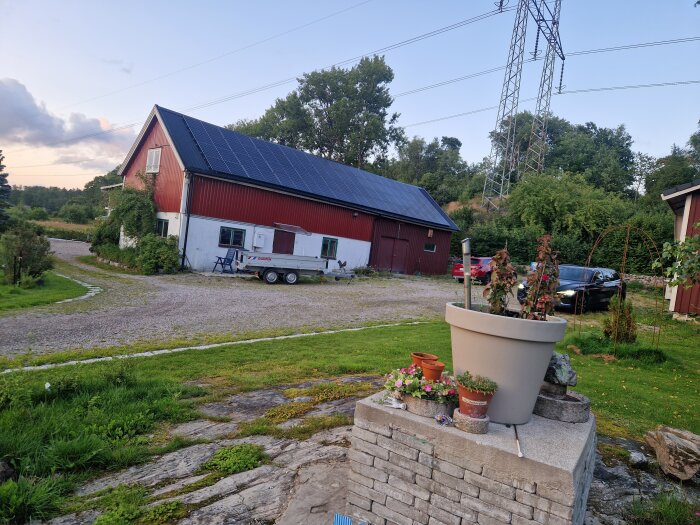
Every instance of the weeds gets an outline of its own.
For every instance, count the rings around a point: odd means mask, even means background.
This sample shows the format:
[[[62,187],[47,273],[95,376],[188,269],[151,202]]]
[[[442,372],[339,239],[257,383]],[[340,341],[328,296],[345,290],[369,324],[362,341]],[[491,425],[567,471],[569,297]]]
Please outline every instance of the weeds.
[[[638,501],[633,504],[627,513],[626,520],[629,525],[700,525],[700,506],[694,505],[687,500],[679,498],[671,494],[665,493],[657,496],[649,500]]]
[[[235,446],[220,448],[211,459],[201,465],[201,468],[205,470],[217,471],[223,474],[230,475],[254,469],[264,462],[268,459],[262,447],[258,445],[246,444],[235,445]]]

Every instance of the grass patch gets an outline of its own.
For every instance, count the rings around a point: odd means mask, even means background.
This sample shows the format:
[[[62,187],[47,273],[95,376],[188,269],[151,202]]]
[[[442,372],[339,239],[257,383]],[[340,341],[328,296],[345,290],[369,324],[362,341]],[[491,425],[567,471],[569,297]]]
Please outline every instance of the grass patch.
[[[0,523],[5,524],[25,523],[31,520],[44,520],[51,517],[58,509],[63,496],[70,489],[62,478],[43,479],[20,476],[17,480],[8,480],[0,485]]]
[[[630,455],[629,451],[622,447],[617,445],[605,443],[599,443],[597,446],[598,451],[600,452],[602,461],[608,466],[614,466],[623,462],[628,462]]]
[[[279,438],[305,440],[320,431],[353,424],[351,417],[341,414],[336,414],[331,416],[309,417],[305,418],[300,424],[292,427],[284,428],[278,427],[271,421],[265,417],[259,418],[241,425],[236,436],[239,437],[245,437],[255,435],[267,435]]]
[[[4,284],[0,284],[0,312],[8,311],[53,303],[62,300],[82,296],[88,291],[85,287],[71,280],[57,275],[52,272],[47,272],[44,276],[44,284],[33,288],[25,289],[10,285]]]
[[[119,267],[104,263],[98,260],[97,256],[91,255],[87,255],[85,256],[79,256],[75,258],[80,262],[98,268],[105,271],[121,274],[128,274],[137,275],[141,273],[137,270],[132,268]]]
[[[625,517],[629,525],[700,525],[700,506],[679,498],[671,494],[660,494],[653,498],[648,500],[637,501],[633,503]]]
[[[356,382],[352,383],[324,383],[305,388],[291,388],[283,391],[283,395],[288,398],[293,399],[299,397],[311,397],[315,403],[327,402],[352,397],[364,397],[372,393],[377,390],[371,384],[364,382]]]
[[[575,333],[570,333],[565,339],[563,343],[566,347],[572,345],[579,349],[582,354],[587,355],[605,354],[613,356],[618,359],[628,359],[637,361],[648,364],[656,364],[665,362],[668,359],[666,353],[662,350],[654,347],[647,343],[627,343],[619,342],[616,344],[601,333],[597,332],[583,332],[579,334]]]
[[[271,422],[276,424],[284,422],[288,420],[301,417],[308,412],[315,406],[314,402],[308,401],[310,402],[295,402],[279,405],[270,409],[266,412],[265,417]]]
[[[250,444],[241,444],[235,446],[220,448],[211,459],[201,465],[202,470],[216,471],[226,475],[231,475],[254,469],[269,460],[266,455],[262,446]]]

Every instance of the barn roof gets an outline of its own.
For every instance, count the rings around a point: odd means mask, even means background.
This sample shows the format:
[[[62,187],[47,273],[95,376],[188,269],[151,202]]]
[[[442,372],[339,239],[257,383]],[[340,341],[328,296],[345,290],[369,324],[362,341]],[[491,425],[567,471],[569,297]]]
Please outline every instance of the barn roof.
[[[289,147],[250,137],[156,105],[155,112],[170,138],[185,169],[192,172],[278,190],[341,205],[436,228],[457,231],[456,225],[424,189],[380,176],[363,170],[318,157]]]

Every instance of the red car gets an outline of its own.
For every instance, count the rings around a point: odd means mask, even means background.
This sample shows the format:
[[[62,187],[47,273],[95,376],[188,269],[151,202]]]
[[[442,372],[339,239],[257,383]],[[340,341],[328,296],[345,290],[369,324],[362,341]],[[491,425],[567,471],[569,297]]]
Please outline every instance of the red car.
[[[490,257],[471,257],[471,278],[477,280],[483,284],[490,282],[491,275],[491,271],[489,264],[492,258]],[[464,279],[463,263],[456,263],[452,270],[452,275],[458,282],[462,283]]]

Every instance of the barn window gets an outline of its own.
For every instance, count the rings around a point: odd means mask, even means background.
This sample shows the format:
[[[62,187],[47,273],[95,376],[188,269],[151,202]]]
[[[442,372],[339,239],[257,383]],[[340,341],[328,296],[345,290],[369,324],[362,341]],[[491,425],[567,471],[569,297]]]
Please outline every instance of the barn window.
[[[146,167],[146,174],[156,174],[159,172],[161,153],[161,148],[153,148],[148,150],[147,156]]]
[[[233,247],[243,247],[245,239],[245,230],[225,227],[220,227],[219,244],[220,246]]]
[[[428,243],[424,244],[424,251],[429,252],[435,253],[436,251],[436,244],[432,243]]]
[[[338,239],[324,237],[322,243],[321,257],[324,258],[334,259],[336,258]]]
[[[161,237],[167,237],[168,235],[168,227],[169,221],[167,220],[161,219],[157,219],[156,224],[156,234]]]

